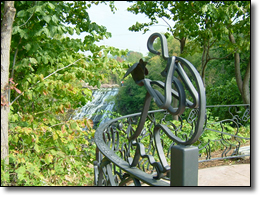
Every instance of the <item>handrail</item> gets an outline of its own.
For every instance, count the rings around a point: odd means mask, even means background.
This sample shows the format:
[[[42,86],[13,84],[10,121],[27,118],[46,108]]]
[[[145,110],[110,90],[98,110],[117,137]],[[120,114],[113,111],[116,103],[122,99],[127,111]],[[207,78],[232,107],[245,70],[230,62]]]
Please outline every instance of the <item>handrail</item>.
[[[98,150],[103,157],[100,162],[108,160],[108,164],[113,163],[109,166],[114,167],[114,170],[111,168],[111,176],[121,178],[119,183],[117,185],[121,184],[122,185],[134,178],[136,179],[136,185],[140,181],[149,185],[154,185],[165,186],[170,184],[162,180],[158,180],[157,175],[161,173],[164,174],[161,178],[167,179],[167,170],[162,171],[156,169],[159,167],[152,163],[149,158],[152,156],[154,160],[160,164],[161,163],[156,152],[155,146],[153,143],[153,132],[152,128],[159,122],[166,122],[164,117],[169,115],[166,110],[156,110],[148,112],[145,128],[142,131],[134,145],[129,142],[129,138],[137,126],[138,120],[142,112],[119,117],[109,121],[98,127],[94,137]],[[240,158],[251,155],[249,154],[239,154],[239,150],[243,139],[247,141],[250,140],[250,137],[243,137],[236,133],[240,132],[238,131],[234,134],[219,130],[211,129],[218,125],[223,125],[228,122],[232,122],[233,125],[243,126],[239,121],[243,122],[242,118],[250,109],[250,105],[211,105],[207,106],[207,112],[213,108],[223,109],[224,108],[230,117],[229,119],[224,119],[217,122],[211,122],[207,121],[204,128],[202,137],[196,142],[200,151],[206,150],[203,157],[200,153],[199,159],[199,163],[209,161],[223,159]],[[188,127],[187,122],[192,130],[192,119],[196,119],[192,116],[194,112],[190,111],[189,115],[184,118],[184,116],[180,116],[179,126],[176,124],[174,129],[177,133],[183,131],[184,127]],[[169,138],[160,136],[164,146],[164,151],[167,161],[170,159],[170,147],[176,143],[173,142],[169,143],[165,142]],[[216,143],[223,147],[220,156],[213,156],[213,145],[210,145]],[[208,139],[208,142],[203,141],[204,136],[209,132],[210,129],[215,135],[219,134],[219,139]],[[143,146],[147,156],[146,156],[141,152],[135,166],[132,166],[136,153],[140,152],[142,146]],[[105,176],[109,170],[105,170],[105,166],[101,168],[101,163],[95,167],[99,166],[99,169],[103,171]],[[231,111],[235,107],[239,107],[241,108],[237,114]],[[162,114],[161,120],[156,121],[155,116],[161,114]],[[245,123],[250,123],[250,116]],[[97,170],[95,174],[101,175]],[[117,168],[121,169],[120,171],[116,171]],[[101,178],[99,185],[102,185]],[[151,142],[147,142],[148,138]],[[146,171],[150,171],[150,175]],[[98,181],[96,181],[96,185],[98,185]],[[228,144],[228,141],[233,141]]]

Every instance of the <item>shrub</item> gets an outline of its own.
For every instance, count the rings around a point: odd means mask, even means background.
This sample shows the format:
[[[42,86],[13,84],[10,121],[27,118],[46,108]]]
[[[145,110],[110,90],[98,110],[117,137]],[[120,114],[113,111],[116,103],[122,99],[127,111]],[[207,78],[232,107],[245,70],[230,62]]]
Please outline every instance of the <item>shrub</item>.
[[[79,125],[83,121],[78,121],[70,120],[64,124],[51,127],[46,126],[42,123],[38,128],[34,129],[27,127],[22,127],[18,126],[9,132],[9,166],[5,168],[2,162],[1,165],[1,185],[24,186],[67,186],[71,185],[75,186],[86,185],[91,185],[93,171],[91,165],[94,159],[95,145],[88,142],[86,138],[92,135],[93,131],[82,131]],[[8,171],[10,176],[8,179]]]

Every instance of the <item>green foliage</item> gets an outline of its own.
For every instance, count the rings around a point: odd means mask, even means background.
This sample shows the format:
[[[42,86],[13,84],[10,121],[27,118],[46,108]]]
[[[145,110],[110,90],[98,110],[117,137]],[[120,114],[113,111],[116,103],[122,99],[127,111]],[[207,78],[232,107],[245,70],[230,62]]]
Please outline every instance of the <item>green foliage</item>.
[[[217,84],[212,84],[208,85],[207,90],[207,100],[208,104],[214,105],[229,104],[240,104],[242,103],[242,99],[237,86],[235,78],[231,78],[233,79],[228,79],[221,84],[215,85]]]
[[[13,27],[10,56],[10,77],[14,87],[10,92],[10,108],[9,123],[9,149],[10,167],[7,167],[10,174],[8,185],[89,185],[89,176],[92,172],[92,168],[88,167],[94,158],[94,147],[87,142],[85,138],[89,135],[81,129],[87,124],[85,120],[77,121],[69,119],[74,110],[86,104],[91,99],[92,91],[82,88],[82,83],[100,86],[105,76],[101,71],[105,69],[115,73],[122,74],[127,65],[123,62],[119,62],[108,58],[108,54],[120,56],[126,55],[127,51],[121,51],[113,47],[97,46],[95,42],[111,37],[111,33],[107,32],[105,27],[91,21],[87,11],[92,3],[97,4],[101,2],[83,2],[76,1],[72,2],[56,1],[15,1],[16,15]],[[79,34],[83,32],[87,33],[83,41],[63,36],[67,34]],[[8,171],[3,173],[4,167],[1,166],[1,172],[7,180]],[[80,52],[92,52],[87,57]],[[1,20],[3,17],[3,6],[1,6]],[[113,1],[109,5],[114,12]],[[89,132],[93,135],[93,131]]]
[[[106,55],[110,53],[115,55],[126,54],[112,47],[107,48],[93,44],[104,38],[111,37],[111,33],[106,32],[106,27],[97,25],[95,22],[91,22],[87,10],[90,5],[83,2],[15,2],[17,13],[13,29],[12,43],[11,48],[11,64],[14,66],[10,68],[11,76],[18,85],[17,88],[25,93],[24,97],[20,97],[18,101],[19,105],[14,104],[14,108],[17,112],[19,106],[29,106],[33,105],[35,109],[38,103],[50,99],[54,100],[56,106],[64,105],[65,101],[71,103],[72,108],[76,108],[86,103],[90,98],[92,92],[88,92],[87,97],[82,95],[81,82],[86,81],[91,85],[100,85],[100,81],[105,77],[100,72],[103,68],[115,72],[119,72],[117,68],[127,66],[122,63],[108,60]],[[72,34],[75,32],[79,33],[84,32],[90,33],[85,37],[83,42],[79,39],[74,39],[62,36],[67,33]],[[92,56],[85,57],[83,54],[77,52],[91,51]],[[19,94],[15,92],[11,94],[11,101],[15,99]],[[47,79],[43,78],[58,70],[60,71]],[[36,83],[38,87],[28,90],[28,88],[35,85]],[[50,107],[43,106],[36,112]],[[78,101],[82,103],[73,103],[73,101]],[[73,64],[72,63],[80,59],[77,63]],[[28,103],[28,99],[33,102]],[[66,67],[71,64],[72,66]]]
[[[123,115],[139,112],[142,110],[143,105],[146,92],[146,91],[144,88],[137,85],[135,83],[131,78],[126,78],[128,79],[124,80],[124,86],[120,88],[118,93],[117,95],[117,99],[115,104],[115,108],[117,112]]]
[[[143,56],[142,53],[131,51],[129,51],[126,57],[126,61],[127,61],[133,64],[137,62],[139,62],[140,59],[144,57]]]
[[[196,62],[197,68],[200,72],[205,85],[211,84],[207,81],[207,77],[212,77],[211,72],[206,70],[209,64],[216,60],[223,60],[235,52],[239,53],[243,57],[241,63],[240,70],[244,69],[243,63],[247,65],[250,61],[250,57],[249,53],[250,47],[250,1],[220,1],[216,2],[208,1],[136,1],[127,10],[135,14],[143,13],[151,20],[147,23],[141,23],[137,22],[128,29],[131,31],[142,31],[147,32],[152,25],[159,23],[159,18],[163,19],[169,27],[167,29],[167,35],[171,34],[176,39],[180,41],[182,49],[180,50],[181,54],[179,56],[188,57],[186,56],[200,55],[200,60]],[[167,21],[174,21],[175,24],[172,28]],[[230,35],[234,35],[235,42],[230,41]],[[241,76],[237,77],[237,80],[244,76],[244,72],[241,72]],[[233,64],[233,76],[234,74],[234,57],[232,58]],[[240,94],[244,94],[240,89]]]
[[[240,143],[241,141],[241,146],[242,145],[247,143],[251,141],[240,138],[235,138],[231,135],[235,135],[237,133],[238,136],[246,138],[250,138],[250,124],[245,126],[239,126],[239,127],[232,122],[227,120],[228,121],[220,122],[220,118],[213,117],[211,116],[208,120],[207,127],[204,131],[200,137],[198,141],[193,144],[194,146],[198,146],[200,150],[200,154],[204,155],[208,154],[206,148],[202,148],[208,145],[207,149],[211,148],[211,152],[223,150],[224,150],[226,145],[229,148],[230,144],[237,145],[239,140]],[[190,134],[191,130],[192,130],[192,126],[185,120],[184,119],[182,123],[179,121],[173,120],[172,122],[176,127],[177,128],[181,127],[181,131],[177,133],[177,136],[182,139],[184,138],[186,134]],[[161,136],[165,145],[166,151],[167,151],[172,142],[164,133],[162,136]],[[223,132],[227,134],[223,134],[219,132]]]
[[[46,125],[47,120],[44,120],[36,126],[34,128],[17,126],[10,129],[9,142],[10,151],[9,156],[10,164],[8,168],[10,175],[10,180],[6,182],[6,174],[3,172],[4,177],[1,179],[1,183],[7,182],[7,185],[22,186],[51,186],[72,185],[76,186],[81,185],[92,185],[90,175],[93,175],[93,168],[91,167],[94,157],[95,146],[87,141],[85,138],[91,136],[92,131],[82,131],[81,128],[90,125],[89,120],[74,121],[72,120],[55,126],[51,126]]]

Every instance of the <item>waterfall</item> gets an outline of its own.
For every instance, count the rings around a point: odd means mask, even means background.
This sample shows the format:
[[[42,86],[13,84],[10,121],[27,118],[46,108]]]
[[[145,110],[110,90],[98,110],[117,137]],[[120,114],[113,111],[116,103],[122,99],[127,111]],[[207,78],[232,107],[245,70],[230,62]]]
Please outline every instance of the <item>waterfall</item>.
[[[75,120],[84,118],[88,118],[92,120],[93,120],[94,124],[95,125],[100,122],[100,124],[104,123],[110,119],[108,116],[109,112],[112,112],[115,102],[114,100],[110,100],[108,101],[106,100],[110,98],[108,97],[115,96],[118,92],[118,88],[101,88],[93,91],[92,97],[93,99],[87,103],[87,104],[77,111],[76,115],[72,118]]]

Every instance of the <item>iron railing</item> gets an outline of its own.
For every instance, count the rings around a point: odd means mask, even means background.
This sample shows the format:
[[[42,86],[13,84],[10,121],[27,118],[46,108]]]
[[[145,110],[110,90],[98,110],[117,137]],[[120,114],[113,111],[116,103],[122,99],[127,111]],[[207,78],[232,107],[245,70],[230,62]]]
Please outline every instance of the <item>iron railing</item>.
[[[202,136],[198,139],[199,145],[200,155],[199,162],[202,162],[214,160],[236,158],[243,158],[247,156],[250,156],[250,152],[245,152],[241,152],[241,145],[250,145],[250,105],[242,104],[240,105],[223,105],[207,106],[207,121]],[[214,113],[215,115],[217,111],[220,116],[214,117]],[[248,150],[250,151],[250,146]]]
[[[131,75],[136,84],[145,88],[147,92],[144,101],[142,113],[129,115],[109,121],[99,127],[96,131],[94,139],[97,146],[96,159],[94,166],[95,174],[95,185],[127,185],[131,180],[134,185],[140,186],[142,182],[151,185],[165,186],[169,185],[165,180],[170,180],[171,186],[196,186],[198,181],[198,157],[200,157],[202,162],[204,157],[208,160],[213,159],[212,151],[219,147],[224,150],[221,156],[229,156],[233,157],[239,154],[239,150],[241,143],[244,139],[240,136],[239,131],[243,124],[249,120],[249,110],[245,111],[240,120],[240,111],[237,106],[228,110],[231,117],[223,119],[224,112],[215,112],[206,108],[206,96],[203,82],[196,68],[187,60],[181,57],[169,56],[166,37],[162,34],[158,33],[154,33],[148,38],[147,47],[150,52],[157,55],[161,55],[168,62],[160,74],[164,77],[164,81],[152,80],[144,77],[148,74],[147,62],[140,59],[138,63],[133,64],[127,71],[123,78]],[[161,42],[161,52],[154,50],[153,43],[158,37]],[[161,110],[148,112],[151,102],[151,98]],[[231,155],[228,152],[233,151]],[[219,118],[215,117],[219,114]]]
[[[159,133],[164,155],[163,158],[157,151],[155,140],[154,129],[156,125],[161,124],[166,125],[172,132],[177,137],[186,142],[193,134],[198,116],[197,109],[187,109],[184,114],[178,116],[178,121],[172,119],[172,115],[164,110],[149,111],[143,128],[140,134],[134,141],[129,138],[134,134],[137,128],[141,113],[133,114],[117,118],[109,121],[100,126],[96,131],[95,136],[95,141],[97,146],[96,159],[94,164],[95,180],[95,185],[103,185],[122,186],[130,184],[139,186],[143,183],[150,185],[169,186],[169,183],[165,181],[170,179],[171,159],[171,149],[176,143],[169,138],[162,130]],[[207,106],[206,111],[206,121],[203,128],[203,133],[193,145],[199,148],[198,162],[203,162],[213,160],[232,158],[240,158],[251,155],[240,153],[241,146],[246,145],[250,145],[250,105],[219,105],[217,106]],[[162,162],[165,158],[166,162]]]

